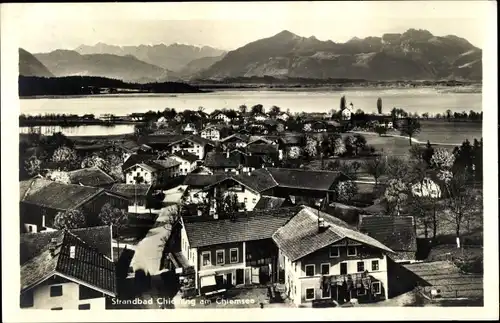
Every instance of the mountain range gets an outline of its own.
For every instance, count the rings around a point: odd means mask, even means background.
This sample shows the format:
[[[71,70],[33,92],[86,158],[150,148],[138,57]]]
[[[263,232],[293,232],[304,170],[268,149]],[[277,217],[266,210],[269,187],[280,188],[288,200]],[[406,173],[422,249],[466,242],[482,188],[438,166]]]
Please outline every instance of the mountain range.
[[[81,45],[74,50],[56,50],[49,53],[40,53],[32,55],[24,50],[20,49],[20,75],[31,76],[69,76],[73,75],[98,76],[118,79],[128,82],[149,82],[217,80],[258,77],[317,79],[337,79],[342,78],[376,80],[440,80],[447,79],[480,81],[482,77],[482,50],[472,45],[465,39],[453,35],[443,36],[435,36],[425,30],[410,29],[403,33],[384,34],[380,37],[353,38],[343,44],[330,41],[321,41],[314,37],[302,37],[288,31],[283,31],[271,37],[252,42],[229,52],[206,46],[200,47],[180,44],[164,45],[115,46],[99,43],[94,46]]]

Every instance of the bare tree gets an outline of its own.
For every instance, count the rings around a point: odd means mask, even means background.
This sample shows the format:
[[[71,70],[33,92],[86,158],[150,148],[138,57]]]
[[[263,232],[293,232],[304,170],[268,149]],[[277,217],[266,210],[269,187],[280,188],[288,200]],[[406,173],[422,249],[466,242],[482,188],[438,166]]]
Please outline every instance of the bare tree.
[[[374,177],[376,187],[378,184],[378,179],[383,175],[386,173],[387,167],[385,157],[379,156],[378,157],[366,160],[364,163],[364,167],[367,172]]]
[[[415,118],[409,118],[409,117],[405,119],[405,123],[403,125],[401,129],[401,135],[405,135],[408,136],[409,140],[409,144],[412,145],[412,138],[417,134],[420,132],[421,128],[420,122]]]

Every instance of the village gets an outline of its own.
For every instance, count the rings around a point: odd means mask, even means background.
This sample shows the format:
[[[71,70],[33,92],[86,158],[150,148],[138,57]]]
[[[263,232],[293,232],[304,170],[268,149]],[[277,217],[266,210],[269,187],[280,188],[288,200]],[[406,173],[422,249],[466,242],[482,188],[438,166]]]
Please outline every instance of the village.
[[[464,141],[461,146],[443,146],[429,141],[422,143],[415,138],[425,126],[423,122],[430,115],[414,116],[399,108],[383,112],[382,98],[373,103],[378,113],[366,113],[342,96],[339,109],[323,113],[292,114],[277,107],[245,106],[206,113],[203,108],[178,112],[168,108],[163,111],[132,114],[121,119],[136,122],[134,133],[126,136],[90,138],[71,137],[58,133],[43,135],[35,131],[22,134],[20,142],[20,195],[21,307],[41,309],[153,309],[229,307],[244,308],[297,307],[430,306],[481,306],[483,302],[483,271],[482,137]],[[452,114],[448,111],[436,117],[450,123],[465,119],[482,119],[482,114]],[[396,139],[401,140],[403,154],[393,154],[387,147]],[[370,144],[370,138],[384,142],[378,146]]]

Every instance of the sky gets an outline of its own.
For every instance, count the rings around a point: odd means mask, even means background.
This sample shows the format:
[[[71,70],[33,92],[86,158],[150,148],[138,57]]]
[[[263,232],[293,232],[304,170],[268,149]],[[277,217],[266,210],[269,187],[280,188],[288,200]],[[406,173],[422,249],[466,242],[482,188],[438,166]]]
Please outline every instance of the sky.
[[[164,44],[179,43],[211,46],[227,50],[235,49],[253,41],[271,36],[283,30],[287,30],[304,37],[314,36],[321,40],[344,42],[354,37],[380,36],[385,33],[403,32],[410,28],[426,29],[436,36],[455,35],[465,38],[475,46],[482,48],[488,31],[485,19],[488,12],[496,9],[495,4],[487,1],[440,1],[359,2],[324,2],[218,3],[214,2],[196,3],[131,3],[9,4],[6,11],[18,26],[19,46],[33,53],[50,51],[56,49],[73,49],[82,44],[93,45],[99,42],[114,45]]]

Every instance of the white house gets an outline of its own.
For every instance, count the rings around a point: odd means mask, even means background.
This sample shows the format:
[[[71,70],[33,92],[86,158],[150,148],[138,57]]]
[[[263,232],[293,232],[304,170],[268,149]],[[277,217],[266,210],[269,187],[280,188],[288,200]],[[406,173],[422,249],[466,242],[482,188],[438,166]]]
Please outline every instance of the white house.
[[[20,301],[21,308],[53,310],[106,310],[106,298],[117,297],[117,291],[116,276],[112,253],[111,227],[106,226],[80,229],[26,234],[21,236],[21,278]]]
[[[197,167],[198,156],[195,155],[188,152],[184,150],[178,150],[169,157],[179,162],[180,164],[179,168],[180,168],[179,174],[184,176],[185,175],[189,174],[191,171]]]
[[[217,111],[213,113],[212,113],[211,117],[212,119],[221,121],[227,124],[228,123],[231,121],[231,117],[230,119],[223,111]]]
[[[124,170],[125,178],[125,183],[129,184],[164,185],[170,179],[180,175],[180,162],[172,158],[168,158],[164,160],[156,160],[140,162],[131,166]]]
[[[208,125],[206,128],[201,131],[200,135],[201,137],[209,140],[218,141],[221,139],[221,128],[223,128],[219,125]]]
[[[192,123],[187,123],[183,128],[183,133],[189,134],[193,134],[193,135],[197,134],[197,130],[195,125]]]
[[[171,149],[172,153],[176,153],[177,151],[184,150],[188,152],[197,156],[199,160],[203,160],[206,154],[206,150],[210,147],[215,147],[214,143],[210,140],[196,136],[190,136],[177,141],[170,144]]]
[[[280,266],[285,272],[285,292],[296,305],[304,305],[321,300],[327,300],[342,303],[354,298],[369,301],[388,299],[389,279],[387,269],[387,255],[394,253],[391,249],[373,238],[358,231],[354,228],[348,226],[345,222],[330,215],[308,207],[305,208],[274,233],[272,237],[280,251]]]
[[[351,102],[348,107],[347,107],[341,111],[342,119],[343,120],[351,120],[352,115],[354,110],[353,104]]]

